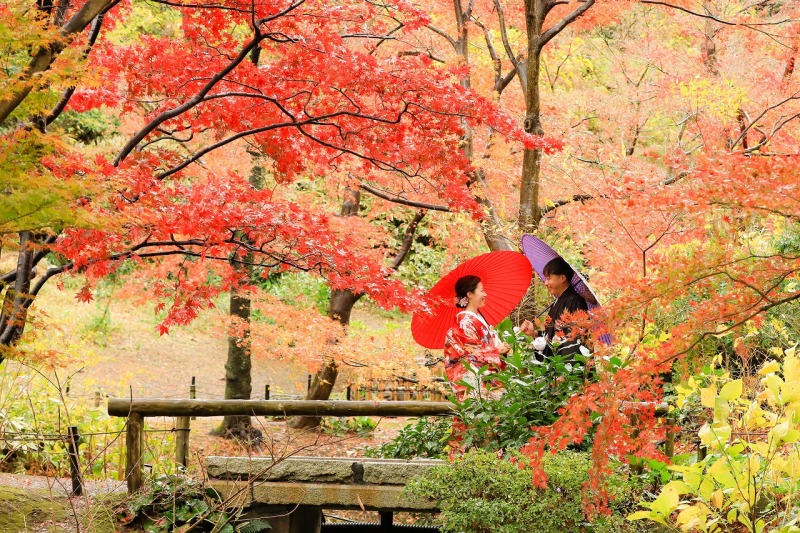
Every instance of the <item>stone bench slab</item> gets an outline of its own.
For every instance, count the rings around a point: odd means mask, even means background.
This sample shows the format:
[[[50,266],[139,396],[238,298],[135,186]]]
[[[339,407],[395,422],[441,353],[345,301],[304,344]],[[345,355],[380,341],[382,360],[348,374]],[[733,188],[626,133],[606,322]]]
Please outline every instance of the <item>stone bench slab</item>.
[[[243,479],[256,479],[262,481],[309,483],[365,484],[386,485],[403,485],[426,470],[446,463],[438,460],[396,460],[388,459],[297,457],[288,458],[275,463],[269,458],[228,457],[210,456],[205,460],[209,478],[232,480]]]
[[[331,509],[342,509],[380,511],[433,512],[439,511],[434,501],[405,492],[404,487],[396,485],[378,485],[257,481],[248,482],[242,481],[211,479],[208,483],[219,492],[225,499],[229,499],[237,505],[246,506],[256,503],[266,505],[282,505],[293,507],[297,505]]]

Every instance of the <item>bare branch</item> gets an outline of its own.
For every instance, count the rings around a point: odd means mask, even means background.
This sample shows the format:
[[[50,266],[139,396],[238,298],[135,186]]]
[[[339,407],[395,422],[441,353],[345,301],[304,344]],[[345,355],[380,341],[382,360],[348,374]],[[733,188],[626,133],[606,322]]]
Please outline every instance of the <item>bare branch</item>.
[[[390,194],[386,192],[361,182],[358,187],[378,197],[388,201],[402,205],[424,209],[446,212],[451,212],[450,208],[446,206],[413,201],[399,196]]]
[[[519,61],[511,47],[507,32],[507,27],[505,21],[505,17],[503,8],[499,0],[494,0],[494,5],[498,15],[499,27],[504,48],[508,57],[518,74],[524,90],[527,85],[527,74],[523,64]]]
[[[540,50],[554,37],[563,30],[570,24],[576,20],[595,4],[595,0],[586,0],[583,4],[568,15],[555,25],[551,27],[542,34],[539,40],[538,46]]]
[[[454,39],[448,34],[446,32],[431,24],[425,25],[428,29],[444,38],[452,45],[454,49],[458,49],[458,44],[455,39]]]
[[[592,195],[575,195],[570,198],[558,200],[551,203],[541,208],[541,212],[542,216],[557,209],[562,206],[577,202],[584,202],[596,198]]]
[[[735,148],[740,142],[742,142],[748,131],[755,126],[758,121],[762,118],[770,111],[777,108],[790,101],[800,99],[800,93],[796,93],[791,96],[763,110],[758,116],[742,129],[740,134],[731,144],[731,149]]]
[[[638,0],[644,4],[659,5],[684,12],[693,16],[712,20],[718,23],[729,26],[744,26],[755,30],[754,26],[765,26],[786,24],[792,22],[792,19],[786,19],[778,21],[759,23],[740,23],[728,21],[717,17],[708,13],[705,14],[693,11],[689,9],[680,6],[657,0]]]
[[[403,242],[397,254],[390,265],[391,270],[395,270],[400,266],[407,256],[412,247],[414,235],[419,224],[427,212],[423,209],[419,209],[416,213],[412,221],[406,229]]]

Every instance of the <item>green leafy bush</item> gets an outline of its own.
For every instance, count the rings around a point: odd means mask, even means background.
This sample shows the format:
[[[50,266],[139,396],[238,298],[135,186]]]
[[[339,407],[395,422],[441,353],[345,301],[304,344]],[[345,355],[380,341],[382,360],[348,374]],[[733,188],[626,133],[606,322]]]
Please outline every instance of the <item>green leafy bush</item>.
[[[492,383],[487,387],[500,386],[506,391],[497,398],[484,394],[478,395],[475,389],[461,402],[455,402],[459,416],[466,427],[462,435],[462,446],[466,449],[475,447],[493,450],[518,449],[526,443],[533,434],[529,427],[551,424],[557,420],[559,410],[566,405],[568,398],[582,390],[589,376],[586,365],[587,357],[581,354],[564,356],[555,355],[540,361],[524,336],[516,337],[512,331],[510,321],[506,320],[498,326],[498,331],[513,347],[506,359],[506,370],[491,374]],[[484,378],[485,368],[476,372],[476,381]]]
[[[338,436],[343,436],[349,433],[355,433],[360,437],[365,438],[372,437],[378,422],[367,416],[361,417],[327,417],[322,419],[322,430],[326,433]]]
[[[564,452],[546,457],[543,465],[549,481],[546,489],[537,489],[531,484],[532,476],[525,458],[515,453],[507,454],[502,458],[496,453],[484,451],[470,451],[450,464],[432,470],[409,483],[407,491],[436,500],[442,510],[443,532],[478,533],[557,532],[561,533],[580,532],[615,533],[645,531],[659,531],[658,527],[627,522],[624,517],[635,508],[642,489],[636,480],[615,474],[608,481],[612,501],[612,515],[586,520],[581,506],[583,485],[587,481],[591,460],[586,452]]]
[[[394,439],[376,448],[366,447],[364,452],[367,457],[376,457],[401,459],[424,458],[435,458],[442,459],[447,456],[447,444],[451,436],[452,428],[452,418],[424,417],[418,419],[413,423],[406,425],[397,435]]]
[[[719,532],[728,531],[800,533],[800,508],[797,504],[797,495],[800,491],[800,395],[797,385],[800,381],[800,357],[793,346],[786,350],[776,349],[773,354],[784,359],[765,362],[759,372],[760,381],[733,379],[729,373],[713,370],[699,375],[676,387],[678,409],[684,411],[697,403],[707,411],[709,419],[696,433],[707,452],[705,457],[690,456],[678,457],[670,469],[674,474],[674,479],[662,487],[654,501],[640,503],[646,509],[632,514],[628,519],[654,521],[684,531]]]

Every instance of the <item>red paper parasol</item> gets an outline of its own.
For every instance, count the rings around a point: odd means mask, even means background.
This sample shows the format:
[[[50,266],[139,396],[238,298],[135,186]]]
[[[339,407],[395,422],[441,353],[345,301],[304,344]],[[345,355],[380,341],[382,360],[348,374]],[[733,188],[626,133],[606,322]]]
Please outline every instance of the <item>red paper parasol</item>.
[[[479,311],[490,325],[496,325],[508,315],[521,300],[530,285],[532,277],[532,266],[524,254],[511,251],[498,251],[477,256],[462,263],[436,283],[426,296],[426,301],[429,311],[421,311],[414,313],[411,325],[412,334],[417,343],[426,348],[437,349],[443,348],[447,331],[456,324],[456,314],[462,310],[455,306],[455,284],[462,276],[473,275],[480,277],[487,296],[486,303]]]

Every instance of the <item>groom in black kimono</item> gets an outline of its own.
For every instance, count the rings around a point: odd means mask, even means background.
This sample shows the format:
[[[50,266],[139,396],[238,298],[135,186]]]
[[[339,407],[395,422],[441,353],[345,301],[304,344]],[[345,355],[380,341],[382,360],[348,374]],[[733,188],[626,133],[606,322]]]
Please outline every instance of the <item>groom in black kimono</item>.
[[[575,272],[563,258],[557,257],[546,264],[543,270],[545,278],[545,285],[550,293],[557,298],[548,312],[549,320],[544,331],[544,335],[550,344],[558,337],[562,339],[557,349],[558,355],[571,355],[580,353],[581,340],[579,336],[570,335],[571,327],[560,320],[565,313],[572,313],[579,310],[588,311],[588,306],[586,301],[574,288],[570,282]],[[552,352],[549,343],[543,354],[547,357],[551,356]]]

